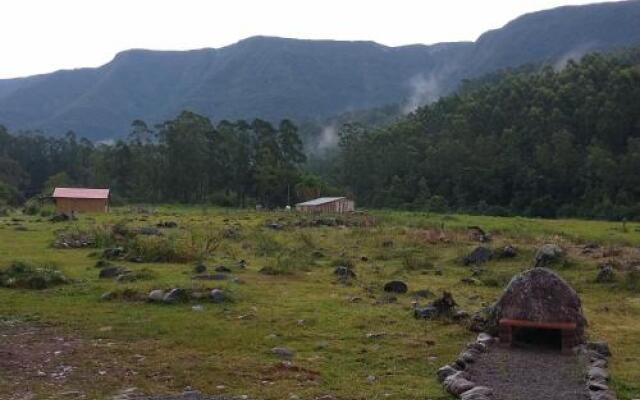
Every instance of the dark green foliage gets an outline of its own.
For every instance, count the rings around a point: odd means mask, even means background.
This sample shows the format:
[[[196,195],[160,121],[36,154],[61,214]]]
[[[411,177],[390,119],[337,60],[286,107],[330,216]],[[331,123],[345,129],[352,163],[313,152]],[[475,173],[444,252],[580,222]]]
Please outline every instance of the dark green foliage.
[[[640,168],[640,81],[640,68],[617,57],[593,54],[585,57],[581,63],[570,62],[560,73],[547,68],[538,73],[515,72],[506,74],[494,84],[481,85],[473,90],[443,99],[429,106],[421,108],[404,120],[383,129],[370,130],[361,126],[347,125],[342,130],[337,176],[340,182],[354,193],[360,204],[381,207],[421,209],[440,212],[450,210],[476,213],[519,214],[544,217],[579,216],[606,218],[639,217],[640,183],[637,172]],[[640,53],[637,49],[626,54]]]
[[[624,278],[622,284],[625,289],[632,291],[637,293],[640,292],[640,269],[636,267],[636,268],[632,269],[628,271],[624,274]]]
[[[49,138],[35,134],[13,136],[2,130],[7,145],[3,149],[14,168],[10,171],[2,171],[26,193],[42,191],[47,196],[55,186],[80,186],[109,187],[117,198],[145,202],[211,203],[221,205],[245,206],[249,200],[257,201],[266,207],[283,206],[298,199],[296,189],[301,175],[300,166],[306,160],[296,126],[288,120],[282,121],[276,130],[268,121],[256,120],[251,123],[222,121],[216,126],[207,118],[191,112],[183,112],[176,118],[159,125],[155,132],[139,120],[133,121],[131,134],[127,141],[119,141],[113,145],[94,145],[85,140],[77,141],[75,135],[70,134],[63,138]],[[21,194],[12,186],[0,182],[0,205],[20,203]],[[39,203],[34,199],[27,208],[27,213],[38,214]]]
[[[62,284],[68,283],[68,279],[53,265],[49,265],[37,266],[22,262],[15,262],[3,270],[0,270],[0,287],[28,289],[35,289],[39,290]]]

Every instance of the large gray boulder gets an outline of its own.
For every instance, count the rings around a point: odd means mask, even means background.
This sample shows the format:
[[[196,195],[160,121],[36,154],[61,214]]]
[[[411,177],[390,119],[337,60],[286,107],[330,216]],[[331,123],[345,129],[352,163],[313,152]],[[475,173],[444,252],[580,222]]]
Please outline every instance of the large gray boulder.
[[[491,309],[490,318],[488,325],[492,333],[497,333],[499,320],[504,318],[537,322],[564,322],[576,324],[576,337],[579,343],[583,343],[585,339],[584,330],[587,323],[583,313],[580,299],[577,293],[567,282],[554,272],[546,268],[534,268],[514,276],[501,297]]]

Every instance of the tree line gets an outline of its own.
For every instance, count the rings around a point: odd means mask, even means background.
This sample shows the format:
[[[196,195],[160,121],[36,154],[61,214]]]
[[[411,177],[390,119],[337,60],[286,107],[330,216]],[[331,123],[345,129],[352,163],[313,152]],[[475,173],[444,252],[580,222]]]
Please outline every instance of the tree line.
[[[342,128],[339,150],[331,162],[337,166],[328,177],[352,192],[361,204],[377,207],[455,211],[504,215],[512,214],[547,217],[570,216],[612,218],[631,218],[640,216],[640,75],[639,50],[611,56],[596,54],[586,56],[579,62],[571,62],[559,72],[548,66],[534,72],[524,69],[502,72],[499,77],[466,83],[457,93],[421,108],[397,123],[379,129],[349,124]]]
[[[46,195],[56,186],[110,187],[115,198],[133,202],[158,202],[209,203],[239,206],[258,203],[267,207],[282,206],[322,190],[322,183],[302,171],[301,167],[306,159],[296,126],[290,120],[283,120],[276,126],[269,122],[258,119],[251,121],[221,121],[215,125],[206,117],[186,111],[175,118],[151,128],[143,121],[135,120],[128,138],[109,144],[94,144],[71,133],[61,138],[48,137],[38,133],[30,132],[13,135],[0,126],[0,200],[15,206],[26,198],[40,193]]]
[[[275,125],[264,120],[211,122],[208,118],[186,111],[174,119],[150,128],[144,121],[134,121],[128,138],[109,144],[94,144],[71,133],[59,139],[36,133],[11,134],[0,126],[0,202],[18,204],[26,197],[49,192],[54,186],[80,186],[111,187],[116,198],[134,202],[210,203],[243,207],[257,203],[271,208],[322,195],[348,194],[364,207],[551,217],[639,218],[640,207],[640,49],[608,55],[592,54],[561,69],[526,67],[494,74],[466,83],[455,93],[382,127],[346,122],[339,131],[339,146],[308,163],[296,125],[286,119]]]

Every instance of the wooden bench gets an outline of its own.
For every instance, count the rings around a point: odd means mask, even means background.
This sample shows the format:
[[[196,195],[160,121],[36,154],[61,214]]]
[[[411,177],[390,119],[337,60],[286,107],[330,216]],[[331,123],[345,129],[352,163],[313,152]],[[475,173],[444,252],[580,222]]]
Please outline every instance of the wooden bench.
[[[502,319],[499,321],[500,331],[500,342],[504,344],[513,344],[513,328],[519,328],[517,327],[546,330],[559,330],[561,333],[561,351],[566,354],[570,353],[573,347],[577,345],[576,327],[576,323],[558,322],[539,322],[524,320],[506,319]]]

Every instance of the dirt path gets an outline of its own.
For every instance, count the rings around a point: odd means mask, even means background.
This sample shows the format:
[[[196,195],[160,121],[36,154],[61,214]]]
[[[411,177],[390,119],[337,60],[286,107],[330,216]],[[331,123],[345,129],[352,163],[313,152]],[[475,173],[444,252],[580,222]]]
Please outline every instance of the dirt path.
[[[554,351],[539,349],[528,349],[506,348],[494,345],[469,368],[470,379],[477,384],[493,388],[495,400],[581,400],[588,399],[584,381],[585,366],[578,357],[562,355]]]

